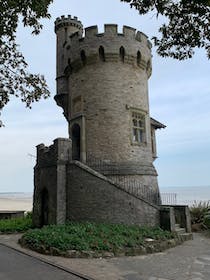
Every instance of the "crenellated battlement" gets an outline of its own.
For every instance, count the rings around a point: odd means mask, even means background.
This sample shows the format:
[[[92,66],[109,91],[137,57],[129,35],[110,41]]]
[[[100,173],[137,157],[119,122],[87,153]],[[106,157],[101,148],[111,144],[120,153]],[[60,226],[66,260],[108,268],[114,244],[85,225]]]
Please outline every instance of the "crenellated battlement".
[[[83,38],[83,39],[87,38],[89,39],[97,37],[114,37],[114,36],[132,40],[136,40],[139,42],[145,43],[149,48],[151,48],[151,44],[148,39],[147,35],[146,35],[142,32],[138,31],[137,32],[135,28],[128,26],[123,25],[123,31],[122,33],[118,32],[118,25],[116,24],[105,24],[104,27],[104,31],[103,33],[99,33],[98,30],[98,26],[96,25],[85,28],[85,35]]]
[[[44,146],[46,145],[42,144],[37,145],[37,166],[49,166],[68,161],[71,157],[71,141],[70,139],[62,138],[58,138],[56,139],[55,139],[53,144],[49,146]]]
[[[76,72],[82,67],[86,65],[100,62],[100,60],[106,62],[118,62],[122,61],[147,71],[149,77],[152,71],[151,64],[151,48],[152,46],[146,35],[142,32],[138,31],[134,28],[127,26],[123,26],[121,34],[117,24],[104,24],[104,33],[99,33],[97,25],[92,26],[85,28],[84,37],[79,30],[70,34],[70,35],[60,49],[60,51],[63,55],[63,71],[67,74],[71,72]],[[68,21],[67,18],[63,18],[62,22]],[[60,23],[60,19],[57,20],[58,26]],[[71,22],[72,18],[69,19]]]
[[[63,16],[57,18],[55,22],[55,32],[59,31],[57,30],[64,27],[73,26],[77,28],[82,31],[83,30],[83,26],[81,22],[82,21],[79,21],[77,17],[73,17],[70,15],[67,16],[67,17],[63,15]]]

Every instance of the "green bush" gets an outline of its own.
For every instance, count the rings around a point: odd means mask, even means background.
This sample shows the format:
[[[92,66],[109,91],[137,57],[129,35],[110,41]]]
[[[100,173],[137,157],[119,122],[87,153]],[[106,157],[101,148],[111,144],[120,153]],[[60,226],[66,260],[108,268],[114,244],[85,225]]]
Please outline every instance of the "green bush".
[[[204,217],[208,214],[210,209],[210,205],[209,201],[207,202],[197,202],[195,201],[193,205],[190,207],[191,219],[192,224],[204,224]]]
[[[210,214],[209,213],[204,216],[203,224],[209,229],[210,229]]]
[[[20,218],[4,219],[0,220],[0,233],[10,233],[19,232],[23,232],[27,230],[32,228],[32,221],[31,217],[25,216],[27,217]]]
[[[50,250],[50,248],[56,248],[62,251],[73,250],[110,251],[112,252],[118,249],[128,247],[136,247],[144,244],[146,238],[151,238],[157,240],[165,240],[175,237],[172,233],[163,230],[159,228],[150,228],[146,227],[104,224],[86,223],[68,223],[70,224],[55,226],[46,226],[41,229],[33,229],[25,233],[21,239],[21,244],[23,244],[34,250],[40,251],[41,249]]]
[[[26,211],[25,217],[28,218],[32,219],[32,211],[28,211],[27,213]]]

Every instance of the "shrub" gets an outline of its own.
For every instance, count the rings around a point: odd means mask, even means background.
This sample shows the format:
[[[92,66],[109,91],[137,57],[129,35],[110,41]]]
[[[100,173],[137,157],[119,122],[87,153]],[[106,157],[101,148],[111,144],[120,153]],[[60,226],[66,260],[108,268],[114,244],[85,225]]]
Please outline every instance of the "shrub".
[[[210,205],[209,201],[207,202],[201,202],[203,201],[197,202],[195,201],[193,205],[190,207],[191,219],[192,224],[204,224],[204,217],[209,214],[210,209]]]
[[[41,229],[33,229],[25,233],[21,239],[21,243],[30,248],[39,251],[43,249],[48,252],[52,247],[62,251],[73,250],[83,251],[81,250],[100,251],[108,251],[113,252],[118,249],[128,247],[137,247],[145,243],[145,238],[151,238],[155,240],[166,240],[175,236],[171,233],[158,228],[152,228],[146,227],[104,224],[86,223],[68,223],[70,224],[55,226],[46,226]]]
[[[31,218],[26,216],[27,217],[20,218],[4,219],[0,220],[0,233],[10,233],[19,232],[23,232],[31,228],[32,228],[32,220]]]
[[[210,229],[210,215],[208,211],[208,214],[205,215],[204,218],[203,224],[209,229]]]
[[[28,211],[25,213],[25,217],[28,218],[32,219],[32,211]]]

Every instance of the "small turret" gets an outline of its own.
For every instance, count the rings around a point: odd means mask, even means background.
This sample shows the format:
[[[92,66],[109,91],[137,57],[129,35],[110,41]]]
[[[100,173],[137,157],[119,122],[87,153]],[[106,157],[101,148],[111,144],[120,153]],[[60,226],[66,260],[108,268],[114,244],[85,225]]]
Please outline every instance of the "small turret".
[[[64,44],[67,42],[70,36],[75,33],[78,32],[80,33],[80,36],[82,36],[83,30],[83,26],[81,22],[82,21],[79,21],[77,17],[73,17],[72,19],[71,15],[66,16],[68,17],[62,16],[61,17],[56,19],[55,24],[55,32],[57,35],[59,40]]]
[[[62,16],[61,17],[56,19],[55,24],[55,32],[57,36],[57,78],[58,78],[63,75],[64,70],[63,59],[64,53],[63,51],[66,45],[70,40],[70,36],[75,33],[78,33],[79,37],[82,37],[83,30],[83,26],[81,22],[82,21],[79,21],[77,17],[73,17],[73,19],[70,14],[68,17]]]
[[[66,64],[65,53],[65,49],[66,45],[70,43],[70,38],[73,34],[78,33],[78,37],[82,37],[83,31],[83,26],[81,22],[82,21],[79,21],[77,17],[73,17],[70,15],[66,16],[68,17],[62,16],[61,17],[56,19],[55,24],[55,32],[57,36],[57,52],[56,56],[57,68],[56,66],[57,71],[56,75],[57,85],[57,93],[55,97],[56,103],[63,108],[64,108],[64,115],[67,117],[68,114],[66,106],[67,104],[67,99],[66,97],[68,93],[68,89],[67,80],[64,74],[64,69]]]

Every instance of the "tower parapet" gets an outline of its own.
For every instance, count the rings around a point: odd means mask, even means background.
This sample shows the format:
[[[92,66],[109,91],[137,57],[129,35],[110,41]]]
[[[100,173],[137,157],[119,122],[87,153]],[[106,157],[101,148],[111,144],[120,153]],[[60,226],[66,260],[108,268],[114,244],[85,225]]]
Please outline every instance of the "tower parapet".
[[[56,32],[60,29],[64,27],[64,28],[67,27],[74,27],[82,32],[83,32],[83,26],[81,22],[82,21],[79,21],[77,17],[73,17],[70,15],[67,16],[67,17],[63,15],[63,16],[57,18],[55,22],[55,32]]]
[[[85,28],[85,34],[83,38],[79,32],[72,33],[68,39],[64,49],[65,65],[64,66],[66,73],[71,72],[77,72],[79,69],[87,64],[91,64],[96,63],[102,60],[106,62],[117,62],[121,60],[126,63],[139,67],[147,71],[148,77],[150,77],[152,69],[151,68],[151,43],[145,34],[129,26],[123,26],[123,33],[118,32],[118,25],[114,24],[104,24],[104,33],[99,33],[96,25]]]

